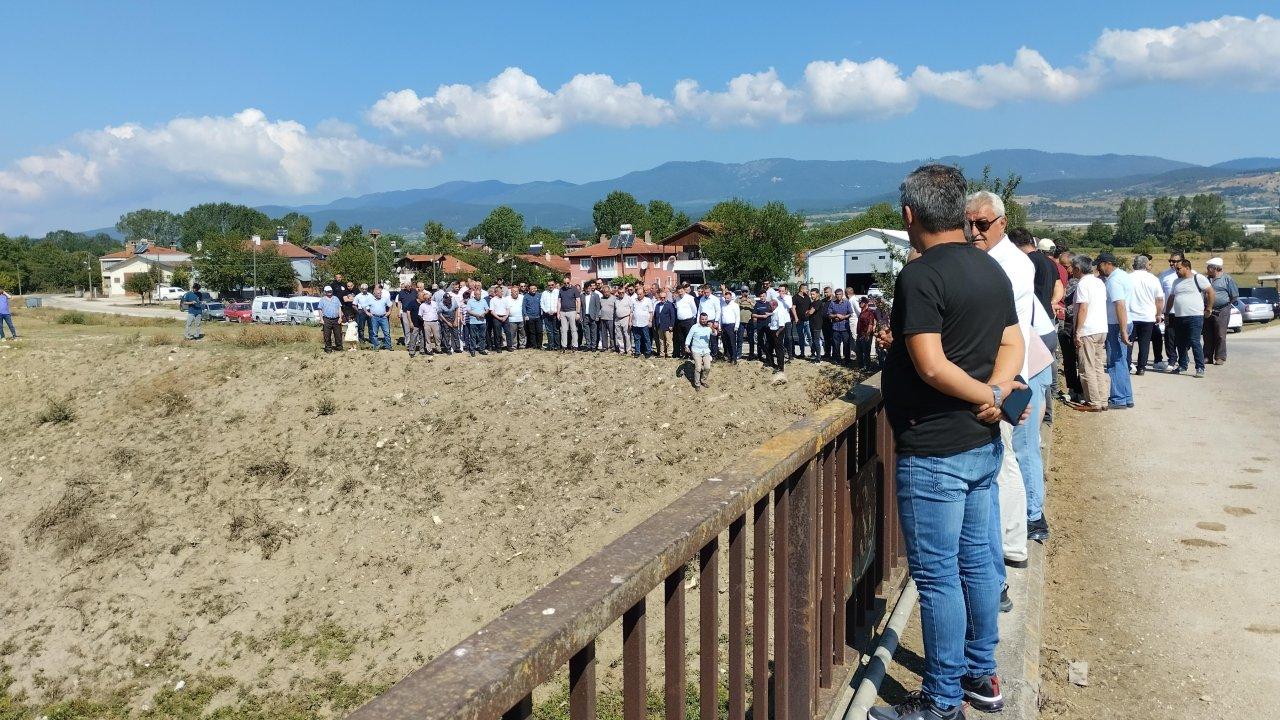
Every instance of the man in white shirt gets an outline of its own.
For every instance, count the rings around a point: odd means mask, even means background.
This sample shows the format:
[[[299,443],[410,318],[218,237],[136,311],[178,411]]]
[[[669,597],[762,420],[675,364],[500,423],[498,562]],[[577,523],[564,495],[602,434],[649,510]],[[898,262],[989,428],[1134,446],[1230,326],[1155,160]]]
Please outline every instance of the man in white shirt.
[[[789,316],[787,322],[783,335],[785,343],[785,351],[789,361],[794,360],[794,352],[795,342],[794,333],[796,320],[797,320],[794,308],[794,300],[787,285],[783,284],[777,290],[778,300],[780,304],[784,305]]]
[[[767,342],[766,357],[773,356],[773,374],[784,372],[786,356],[785,344],[787,340],[785,336],[786,328],[791,316],[789,310],[781,301],[769,301],[770,313],[767,319]]]
[[[697,321],[697,303],[684,286],[678,286],[676,290],[676,298],[674,302],[676,310],[675,347],[679,357],[686,357],[687,351],[685,347],[685,336]]]
[[[1006,578],[1005,566],[1026,567],[1028,534],[1034,519],[1039,539],[1047,538],[1048,526],[1040,507],[1035,518],[1028,517],[1031,505],[1043,505],[1043,463],[1039,445],[1040,426],[1047,389],[1052,379],[1051,363],[1031,374],[1028,361],[1029,353],[1024,353],[1021,373],[1032,393],[1028,420],[1015,426],[1000,420],[1004,452],[998,481],[999,492],[991,495],[999,504],[1000,528],[991,537],[993,556],[1002,556],[1005,563],[997,563],[997,573],[1003,585]],[[966,203],[966,217],[975,246],[987,252],[1003,269],[1011,284],[1024,347],[1029,349],[1033,334],[1036,338],[1055,329],[1034,291],[1035,266],[1032,262],[1006,235],[1007,222],[1003,200],[999,195],[984,190],[971,194]]]
[[[633,310],[635,303],[635,293],[633,285],[627,285],[616,301],[614,323],[614,345],[619,353],[625,355],[633,353],[634,348],[631,330]]]
[[[550,281],[540,297],[540,307],[542,316],[544,334],[548,337],[546,350],[560,350],[559,333],[559,323],[558,316],[560,304],[559,300],[558,283],[554,281]]]
[[[356,312],[356,316],[358,335],[358,342],[369,342],[371,321],[368,312],[369,305],[373,298],[368,285],[362,283],[360,286],[360,292],[354,296],[353,302]]]
[[[655,305],[654,300],[646,295],[636,297],[632,309],[632,335],[634,354],[638,356],[642,355],[646,358],[651,357],[653,350],[651,328]]]
[[[1072,274],[1078,281],[1075,297],[1075,337],[1081,382],[1084,389],[1085,402],[1076,408],[1085,411],[1094,412],[1105,410],[1110,389],[1110,381],[1105,369],[1106,359],[1105,341],[1108,329],[1107,316],[1107,294],[1105,284],[1094,275],[1092,259],[1083,255],[1077,255],[1072,261]]]
[[[523,308],[523,299],[520,288],[512,286],[511,294],[507,301],[507,310],[508,314],[505,329],[508,347],[510,349],[517,349],[523,346],[524,333],[520,332],[524,321]]]
[[[739,334],[740,311],[735,294],[726,288],[721,291],[721,306],[720,329],[724,357],[732,364],[737,364],[741,354],[741,342]]]
[[[1195,378],[1203,378],[1205,373],[1205,359],[1201,343],[1203,324],[1214,302],[1215,291],[1210,280],[1192,269],[1190,261],[1183,258],[1176,262],[1175,269],[1177,276],[1166,296],[1166,316],[1172,316],[1169,325],[1175,327],[1177,346],[1177,365],[1173,364],[1173,356],[1170,357],[1170,373],[1177,374],[1188,370],[1189,354],[1195,359]]]
[[[1129,319],[1134,327],[1132,339],[1138,346],[1136,375],[1144,375],[1151,346],[1152,335],[1157,323],[1163,322],[1164,294],[1161,282],[1150,271],[1150,258],[1144,255],[1139,255],[1133,259],[1133,271],[1130,275],[1132,290],[1129,307]]]
[[[722,303],[719,297],[713,293],[710,284],[703,284],[699,289],[699,294],[697,302],[697,308],[699,315],[706,314],[708,318],[708,322],[713,332],[712,356],[717,359],[720,357],[719,338],[720,323],[723,312]]]
[[[496,285],[491,291],[489,299],[489,315],[492,321],[491,346],[495,353],[502,351],[501,342],[505,338],[507,351],[515,350],[511,345],[512,336],[506,333],[507,322],[509,315],[509,304],[505,294],[505,288]]]

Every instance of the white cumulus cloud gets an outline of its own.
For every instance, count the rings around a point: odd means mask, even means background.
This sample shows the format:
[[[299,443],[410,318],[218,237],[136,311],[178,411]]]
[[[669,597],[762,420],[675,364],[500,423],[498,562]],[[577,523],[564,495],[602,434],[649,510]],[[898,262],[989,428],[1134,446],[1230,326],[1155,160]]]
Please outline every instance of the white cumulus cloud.
[[[800,121],[804,116],[802,93],[788,87],[779,77],[775,69],[771,68],[763,72],[739,75],[730,80],[725,91],[702,91],[698,82],[691,79],[680,80],[675,86],[674,99],[676,108],[686,115],[705,120],[713,125],[743,125],[752,126],[770,122],[791,123]]]
[[[516,143],[539,139],[555,134],[574,123],[591,123],[616,127],[651,126],[670,120],[673,115],[669,102],[645,94],[638,83],[617,84],[610,76],[601,74],[578,74],[553,93],[541,86],[538,80],[517,67],[510,67],[485,83],[475,86],[463,84],[441,85],[433,95],[421,97],[412,89],[388,92],[369,109],[367,119],[374,125],[398,132],[415,131],[499,143]]]
[[[1264,14],[1253,19],[1236,16],[1225,16],[1211,20],[1170,27],[1104,31],[1093,48],[1093,56],[1110,64],[1114,73],[1125,78],[1143,80],[1202,81],[1235,81],[1256,89],[1280,88],[1280,21]]]
[[[912,85],[922,93],[950,102],[973,108],[990,108],[1001,102],[1036,99],[1063,102],[1073,101],[1093,91],[1097,84],[1096,69],[1063,69],[1053,67],[1039,52],[1022,46],[1017,52],[1012,66],[1004,63],[981,65],[973,70],[936,72],[926,66],[917,67],[910,78]]]
[[[915,108],[917,97],[915,90],[901,75],[898,66],[880,58],[861,63],[846,59],[837,62],[827,61],[815,61],[808,64],[804,73],[810,109],[817,115],[832,117],[863,116],[881,118],[908,112]]]
[[[249,108],[233,115],[175,119],[154,127],[128,124],[79,133],[66,145],[47,154],[22,157],[0,172],[0,192],[24,201],[39,201],[62,195],[105,195],[121,190],[167,189],[175,185],[207,185],[254,190],[283,195],[300,195],[323,190],[335,180],[349,183],[370,169],[425,165],[438,159],[439,152],[430,148],[394,150],[355,136],[347,126],[327,124],[326,131],[311,132],[298,121],[268,119],[260,110]]]

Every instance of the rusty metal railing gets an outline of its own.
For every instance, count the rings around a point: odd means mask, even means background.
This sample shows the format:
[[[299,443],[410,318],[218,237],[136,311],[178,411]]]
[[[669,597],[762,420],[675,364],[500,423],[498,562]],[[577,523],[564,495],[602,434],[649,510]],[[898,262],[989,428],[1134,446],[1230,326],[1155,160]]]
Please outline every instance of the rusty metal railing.
[[[727,541],[727,652],[728,720],[760,719],[807,720],[825,714],[857,667],[857,638],[869,635],[890,596],[900,591],[905,575],[894,493],[893,446],[878,387],[867,383],[792,425],[644,521],[352,714],[355,720],[523,720],[533,713],[533,691],[568,665],[570,720],[588,720],[596,716],[596,640],[621,617],[622,641],[622,700],[624,720],[645,720],[647,707],[647,594],[662,586],[662,606],[665,720],[686,718],[686,565],[696,557],[698,578],[698,703],[700,720],[718,720],[720,672],[719,566],[724,535]],[[752,577],[746,578],[749,537]],[[751,612],[747,615],[748,581],[751,586]],[[750,673],[748,669],[748,622],[750,626]]]

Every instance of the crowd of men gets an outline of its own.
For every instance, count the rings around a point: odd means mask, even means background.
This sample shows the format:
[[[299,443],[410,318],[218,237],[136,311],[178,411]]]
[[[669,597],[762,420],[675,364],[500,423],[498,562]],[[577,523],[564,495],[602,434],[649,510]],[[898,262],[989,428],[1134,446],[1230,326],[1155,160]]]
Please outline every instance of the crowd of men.
[[[541,288],[536,284],[500,282],[485,288],[477,281],[454,281],[446,286],[404,283],[396,293],[387,292],[382,286],[355,285],[338,276],[324,289],[320,304],[325,352],[365,346],[372,350],[393,350],[391,316],[397,316],[401,335],[398,341],[411,356],[464,353],[471,356],[526,350],[569,352],[610,352],[648,358],[677,358],[695,361],[699,387],[704,387],[712,358],[736,365],[743,358],[758,360],[780,373],[794,359],[824,360],[869,370],[884,353],[892,339],[882,298],[853,295],[853,288],[799,287],[794,296],[789,285],[765,282],[758,288],[681,284],[669,290],[656,284],[613,286],[603,281],[589,281],[580,286],[565,278]]]

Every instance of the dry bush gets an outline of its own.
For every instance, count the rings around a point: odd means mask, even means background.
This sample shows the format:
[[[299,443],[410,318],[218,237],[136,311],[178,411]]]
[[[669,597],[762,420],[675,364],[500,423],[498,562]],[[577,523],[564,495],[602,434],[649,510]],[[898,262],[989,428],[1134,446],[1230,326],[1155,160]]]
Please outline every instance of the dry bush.
[[[297,469],[284,459],[278,458],[254,463],[247,466],[246,471],[249,476],[262,484],[269,482],[276,484],[284,484],[290,479]]]
[[[48,398],[45,408],[37,414],[37,424],[64,424],[72,422],[75,418],[75,410],[70,397],[62,398]]]
[[[811,380],[806,387],[806,394],[815,408],[823,405],[846,394],[856,383],[858,378],[857,374],[849,370],[837,368],[823,368],[819,375]]]
[[[251,324],[238,328],[229,328],[224,332],[218,334],[230,344],[240,347],[252,349],[316,341],[317,337],[314,330],[302,327]]]
[[[141,412],[168,418],[188,409],[191,405],[191,398],[187,393],[183,382],[176,373],[171,371],[163,374],[148,383],[143,383],[126,401],[133,409]]]
[[[123,447],[116,447],[106,453],[106,458],[107,462],[111,468],[118,471],[123,470],[132,465],[137,458],[137,452],[131,448]]]
[[[82,325],[99,324],[98,319],[86,313],[78,311],[70,311],[62,314],[56,319],[56,323],[62,325]]]
[[[255,507],[246,512],[233,514],[229,527],[229,539],[234,542],[242,541],[257,546],[262,553],[263,559],[270,559],[285,543],[294,537],[294,530],[280,523],[272,522],[260,509]]]
[[[12,552],[8,544],[4,543],[0,543],[0,573],[5,573],[12,565]]]
[[[337,401],[331,396],[323,396],[317,401],[316,410],[318,416],[329,416],[334,414],[337,410]]]
[[[175,336],[169,333],[157,333],[148,336],[147,344],[154,347],[173,345],[179,343]]]
[[[55,503],[39,512],[27,526],[27,536],[33,540],[51,543],[59,558],[66,558],[85,550],[93,550],[89,562],[97,562],[127,549],[147,530],[147,522],[142,522],[131,532],[123,533],[101,524],[93,515],[98,499],[86,484],[70,485]]]

